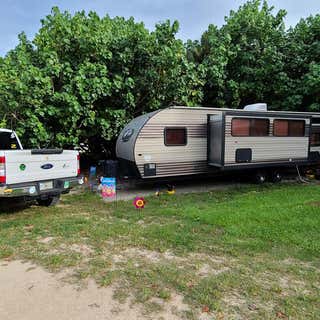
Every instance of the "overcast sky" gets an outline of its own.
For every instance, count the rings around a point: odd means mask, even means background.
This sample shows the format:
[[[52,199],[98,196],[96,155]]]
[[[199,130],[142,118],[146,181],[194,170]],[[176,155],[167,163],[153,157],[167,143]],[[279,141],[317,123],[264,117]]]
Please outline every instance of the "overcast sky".
[[[201,35],[210,23],[218,25],[222,25],[225,17],[231,9],[237,9],[240,5],[247,1],[241,0],[0,0],[0,57],[17,44],[17,34],[24,30],[31,40],[40,26],[40,20],[48,14],[53,6],[57,6],[62,10],[67,10],[73,12],[81,10],[89,11],[92,10],[97,12],[101,17],[108,13],[112,17],[117,15],[127,17],[133,16],[138,21],[143,21],[148,29],[153,29],[155,23],[168,19],[173,20],[177,19],[180,23],[180,31],[178,36],[184,40],[191,39],[199,39]],[[303,17],[320,13],[320,0],[269,0],[269,4],[274,5],[276,10],[281,9],[286,9],[288,13],[286,20],[287,27],[295,24]]]

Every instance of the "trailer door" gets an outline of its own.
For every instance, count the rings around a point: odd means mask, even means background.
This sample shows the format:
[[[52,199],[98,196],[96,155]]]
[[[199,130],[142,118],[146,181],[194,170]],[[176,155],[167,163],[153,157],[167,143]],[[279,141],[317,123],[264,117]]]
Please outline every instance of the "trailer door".
[[[219,114],[213,115],[208,115],[208,164],[213,166],[220,167],[224,167],[224,156],[225,134],[225,117],[223,113]]]

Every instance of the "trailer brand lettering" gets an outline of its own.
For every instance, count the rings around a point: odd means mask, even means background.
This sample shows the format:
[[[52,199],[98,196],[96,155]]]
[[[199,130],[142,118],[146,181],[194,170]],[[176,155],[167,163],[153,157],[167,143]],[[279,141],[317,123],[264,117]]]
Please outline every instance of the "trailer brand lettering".
[[[130,128],[126,130],[123,134],[122,138],[123,142],[125,142],[129,141],[129,140],[133,134],[134,132],[134,130]]]

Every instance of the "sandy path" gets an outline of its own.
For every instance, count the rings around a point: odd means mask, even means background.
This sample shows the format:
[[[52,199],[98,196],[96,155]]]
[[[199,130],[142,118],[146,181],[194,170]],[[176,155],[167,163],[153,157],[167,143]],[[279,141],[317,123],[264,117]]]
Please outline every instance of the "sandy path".
[[[52,274],[44,270],[29,263],[23,263],[19,261],[5,262],[0,260],[0,320],[89,320],[102,319],[106,320],[165,319],[175,320],[179,318],[171,313],[170,308],[165,308],[164,311],[156,315],[149,316],[143,315],[142,309],[137,305],[130,307],[129,303],[121,304],[112,299],[113,292],[112,288],[98,288],[93,281],[89,281],[88,286],[83,289],[78,289],[63,281],[61,274]],[[173,306],[181,304],[180,297],[173,297],[169,305]]]

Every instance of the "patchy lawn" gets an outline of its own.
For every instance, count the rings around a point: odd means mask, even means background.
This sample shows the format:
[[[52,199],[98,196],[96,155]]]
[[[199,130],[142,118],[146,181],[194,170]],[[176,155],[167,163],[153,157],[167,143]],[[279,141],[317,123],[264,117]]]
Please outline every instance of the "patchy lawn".
[[[113,286],[115,299],[143,304],[146,314],[158,313],[164,304],[177,295],[183,297],[184,310],[173,310],[180,318],[195,319],[201,317],[224,319],[320,319],[320,185],[283,184],[258,187],[244,187],[206,193],[172,196],[148,197],[145,209],[139,211],[133,207],[132,202],[103,203],[98,196],[88,193],[65,196],[57,207],[51,208],[32,207],[16,212],[5,212],[0,215],[0,259],[20,259],[30,260],[56,272],[67,267],[70,272],[70,280],[80,283],[93,277],[100,286]]]

